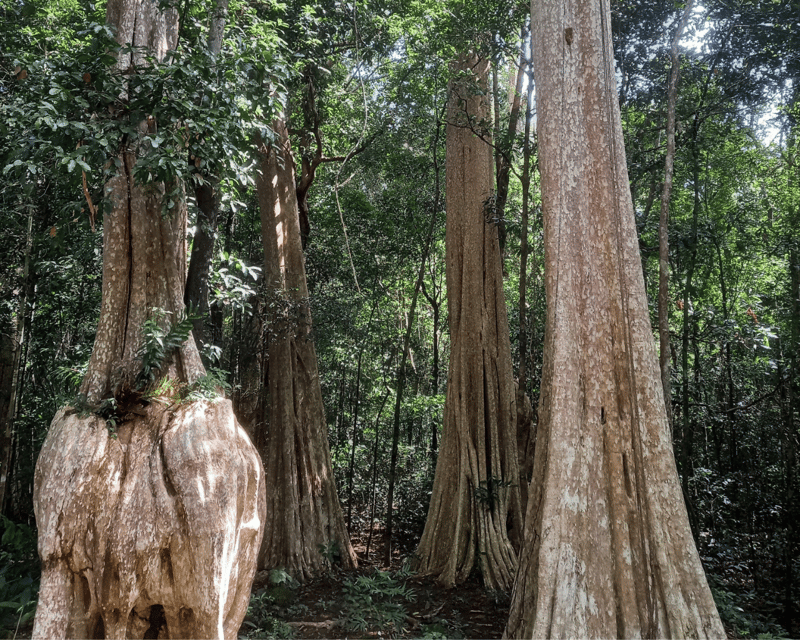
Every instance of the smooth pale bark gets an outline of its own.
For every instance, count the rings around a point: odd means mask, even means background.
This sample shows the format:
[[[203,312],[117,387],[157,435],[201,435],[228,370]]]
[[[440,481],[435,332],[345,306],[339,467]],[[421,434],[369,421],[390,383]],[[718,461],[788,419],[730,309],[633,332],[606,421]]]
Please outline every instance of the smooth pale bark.
[[[35,638],[236,638],[248,606],[258,547],[265,520],[264,475],[258,455],[234,417],[229,401],[200,401],[174,407],[155,403],[141,410],[141,414],[121,425],[115,438],[98,416],[83,417],[71,408],[61,409],[54,419],[36,466],[34,497],[42,571],[41,590],[33,634]]]
[[[543,0],[533,3],[533,38],[544,223],[547,307],[543,381],[533,478],[530,489],[525,535],[506,634],[510,638],[574,637],[579,638],[725,638],[693,541],[676,471],[662,393],[658,361],[649,319],[627,172],[616,89],[608,2],[590,3],[574,0]]]
[[[448,587],[467,579],[477,559],[486,587],[508,590],[516,568],[516,548],[522,526],[517,455],[515,395],[497,229],[487,220],[486,205],[493,188],[493,161],[491,147],[472,131],[489,119],[490,110],[487,95],[488,62],[468,54],[455,63],[454,72],[464,74],[451,83],[446,146],[447,188],[446,268],[451,349],[442,441],[425,529],[417,553],[419,573],[434,576]]]
[[[35,472],[34,507],[38,526],[42,579],[33,633],[35,638],[235,638],[247,609],[265,517],[264,474],[258,454],[235,419],[228,400],[181,402],[176,392],[205,374],[194,341],[190,338],[161,365],[157,381],[169,381],[172,390],[154,398],[155,384],[144,388],[140,379],[142,326],[155,307],[167,312],[164,330],[182,314],[186,268],[186,205],[180,189],[168,216],[162,214],[166,190],[162,183],[138,184],[133,175],[137,156],[148,152],[146,140],[151,122],[140,127],[141,137],[117,157],[118,173],[106,185],[102,306],[94,348],[81,389],[89,404],[80,411],[67,406],[56,414],[42,448]],[[158,13],[156,4],[145,0],[111,1],[107,10],[121,43],[147,47],[159,57],[177,40],[177,12]],[[113,402],[113,424],[88,410]],[[121,58],[118,63],[123,73],[132,59]]]
[[[280,119],[273,124],[278,139],[272,147],[262,147],[256,184],[261,216],[265,262],[264,273],[268,294],[269,316],[267,358],[264,384],[269,398],[262,421],[255,428],[254,441],[265,464],[267,503],[270,520],[266,528],[259,557],[259,568],[283,568],[301,580],[309,579],[325,568],[327,561],[321,550],[336,551],[343,567],[356,567],[357,560],[349,540],[335,486],[315,350],[311,334],[311,321],[295,184],[295,170],[285,123]]]

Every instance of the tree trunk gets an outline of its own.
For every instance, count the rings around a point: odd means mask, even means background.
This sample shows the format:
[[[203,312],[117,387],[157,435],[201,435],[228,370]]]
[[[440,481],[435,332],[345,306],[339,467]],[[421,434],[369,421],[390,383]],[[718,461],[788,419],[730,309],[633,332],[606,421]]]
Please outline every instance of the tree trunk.
[[[5,514],[11,473],[12,456],[14,441],[14,424],[19,397],[21,374],[20,370],[28,316],[29,294],[32,290],[30,262],[33,242],[33,207],[30,208],[28,219],[21,289],[21,294],[18,305],[15,327],[8,327],[9,333],[3,331],[0,337],[0,488],[0,514]]]
[[[495,154],[496,178],[496,208],[499,224],[504,224],[505,216],[505,209],[507,201],[514,150],[514,144],[517,133],[521,102],[525,62],[525,53],[521,50],[519,58],[509,112],[509,118],[508,127],[504,135],[501,135],[500,128],[497,73],[493,68],[493,94],[495,98],[495,127],[499,141]],[[520,35],[520,43],[521,47],[525,45],[527,33],[527,25],[522,27]]]
[[[357,363],[357,367],[353,416],[353,423],[351,445],[350,458],[347,477],[348,484],[347,495],[347,529],[349,535],[352,531],[352,515],[353,493],[355,458],[357,446],[358,432],[358,417],[360,405],[360,388],[363,353],[366,342],[360,347]],[[368,323],[368,333],[371,324],[372,314]],[[373,306],[373,313],[376,307],[377,306]]]
[[[675,115],[680,64],[678,45],[682,34],[692,10],[693,0],[688,0],[685,7],[672,42],[671,51],[672,70],[670,74],[667,101],[667,115],[666,130],[667,142],[665,162],[665,176],[662,194],[659,224],[659,278],[658,311],[659,343],[660,347],[659,362],[668,423],[672,430],[672,413],[670,367],[669,294],[669,240],[668,231],[669,209],[673,178],[675,147]]]
[[[264,521],[263,472],[257,455],[243,430],[237,425],[229,401],[201,401],[176,405],[157,402],[142,408],[112,436],[105,421],[97,416],[84,417],[69,406],[57,412],[37,463],[34,496],[42,568],[41,587],[33,634],[34,638],[235,638],[247,609],[259,542]]]
[[[694,432],[694,425],[690,411],[689,356],[690,340],[690,317],[693,306],[692,301],[697,255],[699,212],[701,207],[700,162],[697,137],[698,133],[698,119],[696,118],[693,128],[692,150],[693,164],[692,168],[694,196],[688,263],[682,302],[681,370],[681,386],[682,402],[679,467],[681,476],[682,488],[691,524],[695,525],[689,490],[689,480],[693,473],[691,460],[693,448]]]
[[[35,472],[34,501],[43,571],[33,635],[37,638],[89,637],[128,638],[158,637],[235,638],[246,612],[265,512],[262,465],[254,448],[236,421],[228,401],[183,401],[183,391],[205,373],[193,340],[185,341],[157,366],[155,383],[147,385],[142,380],[143,324],[153,309],[160,309],[164,319],[182,314],[186,257],[186,206],[180,198],[167,218],[162,215],[164,184],[140,184],[133,178],[136,155],[147,152],[146,145],[133,142],[118,158],[119,173],[105,186],[108,200],[104,222],[103,298],[95,345],[81,389],[87,407],[65,407],[56,414],[43,446]],[[123,45],[146,46],[159,58],[177,39],[177,14],[173,9],[161,13],[153,3],[125,0],[108,4],[108,18]],[[127,70],[131,58],[119,58],[120,72]],[[137,63],[146,60],[137,50]]]
[[[387,499],[386,534],[386,542],[384,550],[384,565],[388,567],[391,563],[393,527],[394,493],[398,456],[401,410],[406,377],[406,366],[410,351],[410,341],[414,323],[416,306],[424,278],[426,266],[434,233],[438,206],[434,205],[422,258],[408,314],[403,343],[403,350],[397,372],[393,421],[393,426]]]
[[[520,64],[527,68],[528,84],[525,111],[523,157],[523,168],[521,181],[522,195],[519,289],[518,307],[519,323],[519,364],[516,394],[517,418],[517,434],[519,458],[521,505],[521,510],[524,515],[527,505],[528,488],[532,473],[536,435],[533,423],[533,409],[527,393],[528,379],[527,281],[529,248],[528,241],[531,176],[531,158],[532,154],[531,135],[532,104],[534,83],[532,63],[521,55]]]
[[[194,311],[197,316],[193,322],[193,336],[198,347],[202,349],[208,342],[205,335],[204,323],[209,313],[209,276],[213,257],[219,205],[218,180],[203,177],[203,182],[195,188],[195,196],[198,208],[197,223],[193,241],[184,297],[185,304]]]
[[[380,423],[384,408],[392,390],[387,386],[375,419],[374,428],[375,435],[372,454],[372,471],[370,492],[371,504],[369,514],[369,533],[366,545],[365,554],[365,560],[369,560],[375,520],[377,500],[377,472],[378,448],[380,439],[379,432]]]
[[[575,637],[588,638],[669,637],[725,638],[693,541],[675,468],[656,353],[651,330],[628,180],[614,70],[609,4],[554,0],[533,2],[533,39],[544,219],[547,309],[544,367],[533,480],[530,487],[525,537],[505,636],[513,638]]]
[[[357,560],[349,539],[335,487],[315,350],[311,334],[311,322],[295,187],[295,171],[285,122],[276,119],[274,126],[278,139],[274,146],[262,149],[256,184],[261,215],[270,320],[266,378],[269,399],[268,414],[256,433],[255,441],[267,471],[267,507],[271,517],[265,532],[259,558],[259,568],[284,568],[300,580],[308,580],[325,567],[327,560],[321,551],[337,553],[344,567],[356,567]]]
[[[214,251],[220,201],[219,176],[200,174],[200,182],[195,188],[195,197],[198,210],[196,227],[187,276],[184,300],[187,306],[193,309],[197,315],[193,323],[193,335],[198,347],[202,349],[208,342],[205,335],[204,324],[209,313],[209,277]],[[208,50],[214,60],[221,50],[228,8],[228,0],[216,0],[209,26]]]
[[[783,618],[785,626],[789,629],[798,605],[794,593],[796,589],[793,566],[797,557],[796,550],[798,546],[797,535],[797,521],[798,507],[796,494],[797,458],[797,430],[795,424],[795,413],[797,409],[798,359],[798,349],[800,349],[800,252],[795,244],[789,252],[791,307],[789,365],[787,390],[788,408],[782,435],[782,446],[784,453],[784,524],[786,532],[786,541],[784,549],[783,604]]]
[[[518,482],[515,393],[497,233],[486,212],[493,184],[491,147],[470,130],[489,118],[489,105],[486,94],[488,63],[474,55],[465,55],[454,66],[454,71],[465,76],[451,83],[447,133],[446,237],[448,308],[451,339],[451,352],[442,441],[425,529],[417,553],[420,573],[434,576],[447,587],[467,579],[477,558],[487,588],[509,589],[516,569],[516,550],[522,522]]]

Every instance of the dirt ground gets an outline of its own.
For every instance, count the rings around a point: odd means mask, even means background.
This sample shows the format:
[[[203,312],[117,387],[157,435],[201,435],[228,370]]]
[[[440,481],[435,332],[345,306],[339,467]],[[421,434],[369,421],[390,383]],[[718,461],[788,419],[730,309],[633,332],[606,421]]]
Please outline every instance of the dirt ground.
[[[254,628],[259,616],[247,616],[239,637],[292,637],[296,639],[348,638],[455,638],[486,639],[501,638],[508,616],[509,594],[484,590],[478,575],[474,575],[465,583],[446,590],[430,579],[403,576],[401,569],[408,550],[400,548],[394,552],[391,567],[386,567],[378,560],[384,555],[380,536],[373,539],[373,548],[367,558],[365,544],[366,535],[353,538],[354,547],[359,557],[359,568],[354,571],[344,571],[336,568],[306,584],[296,585],[291,589],[273,589],[268,572],[259,573],[254,584],[253,594],[267,594],[272,602],[268,607],[269,615],[280,621],[276,627],[260,632]],[[366,628],[355,628],[351,619],[359,614],[359,609],[369,609],[369,604],[387,600],[380,591],[356,602],[348,594],[348,586],[362,576],[366,579],[376,576],[376,571],[388,573],[394,586],[403,586],[410,597],[394,597],[389,600],[400,604],[403,619],[399,630],[395,627],[380,628],[367,618]]]

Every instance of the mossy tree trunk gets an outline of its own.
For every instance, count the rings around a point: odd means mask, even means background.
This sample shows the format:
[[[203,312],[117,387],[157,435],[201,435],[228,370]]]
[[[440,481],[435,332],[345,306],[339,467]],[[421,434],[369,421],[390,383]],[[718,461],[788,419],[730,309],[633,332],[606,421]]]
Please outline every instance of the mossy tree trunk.
[[[588,3],[575,0],[534,0],[533,5],[533,40],[544,220],[547,309],[543,379],[533,477],[527,506],[525,535],[506,634],[510,638],[578,637],[583,638],[725,638],[694,544],[675,467],[654,340],[650,324],[628,180],[616,89],[608,2]]]
[[[295,170],[285,121],[278,119],[273,123],[277,139],[273,146],[259,148],[261,156],[256,181],[261,217],[265,261],[264,276],[268,294],[267,356],[263,383],[267,402],[262,408],[262,416],[254,431],[254,440],[267,471],[266,492],[268,511],[271,515],[264,537],[259,557],[259,568],[283,568],[302,581],[322,571],[328,562],[337,560],[345,567],[356,567],[357,560],[351,545],[335,487],[316,354],[311,333],[311,320],[295,183]]]
[[[181,188],[169,187],[173,206],[163,215],[167,188],[160,183],[141,184],[133,177],[137,154],[147,153],[145,142],[150,123],[141,124],[141,138],[120,151],[116,174],[106,186],[102,306],[94,348],[81,389],[86,407],[65,407],[56,414],[40,454],[35,474],[34,499],[43,575],[34,629],[35,638],[187,638],[235,638],[247,608],[265,512],[263,493],[264,472],[256,451],[235,419],[228,400],[181,401],[180,393],[205,373],[192,337],[170,353],[158,368],[155,385],[142,385],[143,323],[159,308],[166,329],[182,315],[186,259],[186,207]],[[120,0],[109,2],[107,14],[121,44],[147,47],[159,58],[177,41],[177,14],[173,9],[162,12],[148,0]],[[121,56],[118,63],[123,74],[133,60]]]
[[[446,270],[451,350],[441,447],[425,529],[417,553],[420,573],[434,576],[448,587],[466,580],[477,560],[487,588],[509,589],[516,569],[516,548],[522,528],[516,431],[516,408],[508,325],[503,290],[498,231],[490,213],[493,182],[493,153],[485,138],[491,118],[487,92],[488,62],[467,54],[454,65],[455,78],[451,84],[446,146],[447,187]]]

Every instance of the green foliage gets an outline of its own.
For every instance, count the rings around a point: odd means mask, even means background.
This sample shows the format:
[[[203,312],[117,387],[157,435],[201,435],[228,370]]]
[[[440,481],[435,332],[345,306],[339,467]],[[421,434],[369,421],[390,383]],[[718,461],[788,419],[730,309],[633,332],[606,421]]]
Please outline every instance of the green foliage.
[[[118,413],[118,404],[116,398],[113,397],[102,400],[98,408],[96,408],[94,412],[101,417],[105,419],[109,434],[112,438],[116,437],[116,430],[120,417]]]
[[[756,638],[760,640],[768,640],[788,637],[787,632],[771,618],[761,614],[745,611],[739,604],[737,595],[719,586],[714,586],[712,581],[711,590],[719,613],[725,627],[733,631],[737,638]]]
[[[211,289],[210,304],[223,307],[229,310],[247,313],[251,312],[251,300],[256,293],[256,289],[254,285],[258,280],[261,272],[261,268],[249,264],[244,260],[227,251],[220,251],[215,261],[214,268],[210,274],[209,283]]]
[[[244,638],[266,638],[278,640],[289,640],[294,637],[294,629],[283,621],[275,617],[275,608],[276,602],[273,595],[265,590],[251,596],[246,616],[243,623],[243,628],[247,628],[244,634]]]
[[[205,374],[189,385],[179,390],[183,401],[189,402],[202,399],[211,400],[216,399],[231,392],[232,388],[227,380],[229,373],[219,368],[209,367]]]
[[[513,482],[504,480],[497,477],[493,477],[479,482],[479,486],[474,489],[474,497],[480,503],[486,506],[491,510],[498,498],[501,491],[513,486]]]
[[[294,637],[294,629],[283,620],[295,616],[304,615],[307,611],[307,606],[296,603],[299,584],[288,572],[282,569],[270,569],[269,574],[269,585],[265,588],[260,589],[252,594],[246,617],[242,625],[248,629],[244,637],[251,638],[265,638],[288,639]]]
[[[269,572],[269,582],[273,585],[285,585],[290,588],[295,589],[299,587],[299,584],[296,579],[291,576],[288,572],[283,569],[271,569]]]
[[[459,626],[446,619],[443,618],[430,624],[422,625],[420,638],[427,640],[456,640],[465,637]]]
[[[161,370],[173,355],[188,339],[191,334],[193,323],[199,316],[194,315],[191,309],[180,314],[174,323],[165,327],[165,321],[172,313],[155,307],[143,324],[142,329],[143,342],[137,355],[141,360],[141,369],[136,380],[136,385],[141,391],[155,382]]]
[[[341,564],[341,551],[338,542],[335,540],[330,540],[324,544],[320,544],[318,549],[324,560],[328,569],[330,569]]]
[[[3,533],[0,542],[0,630],[13,636],[32,622],[35,613],[39,584],[39,562],[36,547],[36,531],[26,524],[13,522],[5,516],[2,516]]]
[[[408,616],[404,603],[412,602],[416,599],[413,590],[403,584],[390,574],[376,569],[371,575],[366,575],[346,579],[343,584],[343,609],[341,622],[347,631],[361,633],[372,632],[401,634]]]

